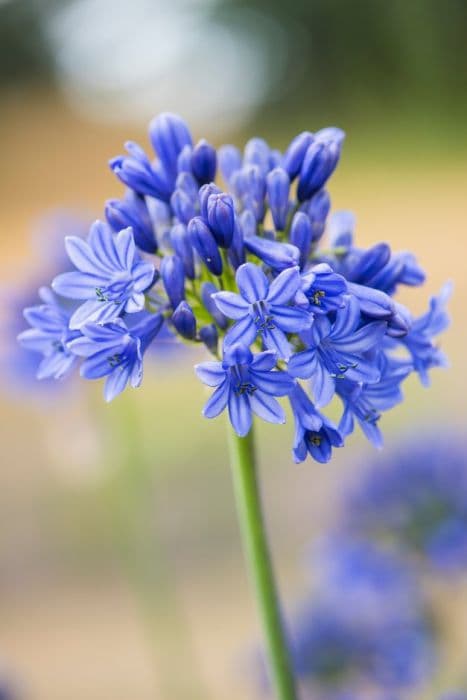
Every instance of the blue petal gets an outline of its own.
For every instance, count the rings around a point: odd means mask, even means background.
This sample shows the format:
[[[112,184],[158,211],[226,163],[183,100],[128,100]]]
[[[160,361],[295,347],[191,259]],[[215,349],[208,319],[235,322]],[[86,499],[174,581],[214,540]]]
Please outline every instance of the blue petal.
[[[367,421],[359,420],[359,424],[363,432],[371,444],[375,447],[379,449],[383,449],[383,437],[381,431],[376,423]]]
[[[262,336],[264,344],[267,348],[276,352],[279,357],[287,360],[290,356],[291,352],[291,346],[284,333],[280,328],[266,328],[263,333]]]
[[[246,317],[236,322],[228,331],[225,337],[225,345],[231,345],[240,342],[244,345],[249,346],[257,338],[257,329],[253,319],[249,316]]]
[[[332,335],[334,339],[344,338],[351,334],[359,324],[361,316],[360,311],[360,305],[356,297],[348,295],[345,298],[346,303],[344,307],[339,310],[336,315],[336,319],[332,331]]]
[[[226,317],[233,319],[238,320],[244,317],[248,314],[249,304],[242,296],[233,292],[223,291],[212,294],[211,296],[214,300],[217,307]]]
[[[155,277],[155,267],[150,263],[144,262],[140,262],[132,267],[132,277],[134,281],[134,289],[138,292],[144,292],[153,284]]]
[[[128,367],[119,367],[108,376],[105,384],[104,393],[105,401],[110,402],[125,389],[130,377],[130,371]]]
[[[77,237],[73,236],[65,237],[65,247],[69,258],[75,267],[82,272],[93,275],[97,274],[108,273],[111,269],[109,262],[105,265],[96,257],[88,243]]]
[[[122,319],[119,318],[104,326],[96,324],[87,324],[80,331],[87,337],[99,343],[105,343],[112,339],[116,344],[120,344],[122,341],[122,336],[128,333],[128,329]]]
[[[119,347],[120,349],[120,338],[113,335],[105,342],[97,342],[83,335],[75,339],[68,343],[67,348],[75,355],[83,357],[89,357],[104,349],[109,350],[116,347],[115,353]]]
[[[334,396],[336,383],[334,378],[330,376],[329,372],[320,363],[316,363],[316,370],[314,373],[312,378],[313,392],[315,399],[315,403],[318,408],[322,408],[328,404]]]
[[[230,391],[228,402],[228,407],[230,420],[233,427],[238,436],[243,437],[249,432],[252,422],[252,413],[247,395],[243,394],[242,395],[238,394],[233,391]]]
[[[298,267],[292,267],[284,270],[277,276],[271,284],[269,290],[267,297],[267,301],[271,304],[283,305],[291,300],[300,287],[301,281]]]
[[[102,221],[96,221],[91,227],[88,242],[96,257],[104,267],[109,267],[115,269],[120,267],[119,260],[115,246],[115,237],[109,228]]]
[[[50,335],[50,333],[42,331],[41,329],[31,328],[33,329],[28,329],[19,334],[17,340],[24,348],[28,350],[45,354],[49,353],[53,347],[54,337]]]
[[[320,441],[319,445],[311,441],[312,440],[307,441],[307,446],[311,456],[315,460],[320,463],[328,463],[332,455],[332,449],[331,444],[328,438],[325,434],[321,433],[319,435]]]
[[[285,413],[283,409],[274,397],[260,391],[256,391],[253,395],[250,396],[250,406],[254,413],[265,421],[278,424],[281,423],[285,423]]]
[[[143,310],[145,306],[145,296],[142,292],[138,293],[134,292],[131,296],[125,303],[123,308],[126,313],[136,313]]]
[[[141,384],[143,377],[143,366],[141,348],[141,343],[140,339],[137,339],[136,346],[136,357],[133,364],[130,375],[130,383],[133,388],[138,388]]]
[[[110,374],[111,372],[121,368],[122,367],[113,368],[109,360],[112,355],[111,351],[108,349],[103,349],[97,352],[86,359],[81,366],[80,371],[81,376],[86,379],[97,379]]]
[[[133,264],[136,252],[136,248],[132,228],[129,227],[119,232],[116,237],[115,244],[121,268],[126,270],[130,270]]]
[[[273,351],[265,351],[260,353],[255,354],[251,363],[251,369],[258,371],[268,371],[274,368],[276,364],[277,360],[277,354]]]
[[[371,383],[379,382],[381,375],[380,369],[375,363],[374,357],[372,360],[368,360],[351,355],[341,354],[338,358],[349,368],[345,373],[345,377],[353,381],[373,384]]]
[[[97,275],[91,275],[77,271],[71,271],[59,275],[53,280],[52,285],[53,290],[62,296],[74,299],[88,299],[95,296],[95,289],[103,287],[107,284],[107,278]]]
[[[354,427],[354,419],[352,411],[349,404],[346,401],[343,414],[339,423],[339,431],[345,436],[349,435],[353,433]]]
[[[64,320],[56,313],[55,309],[52,309],[46,306],[28,307],[23,311],[23,315],[30,325],[50,334],[54,334],[61,333],[64,327]]]
[[[209,361],[211,362],[205,362],[195,365],[194,369],[196,374],[201,381],[208,386],[215,387],[222,383],[226,377],[226,372],[223,368],[221,362]]]
[[[79,307],[73,314],[70,319],[69,326],[71,330],[78,330],[84,325],[88,323],[99,324],[103,324],[112,321],[118,317],[122,309],[123,304],[117,304],[113,301],[106,302],[96,301],[87,301]]]
[[[304,379],[310,378],[315,371],[318,364],[318,357],[316,349],[310,349],[295,354],[291,357],[288,363],[288,372],[294,377],[298,377]]]
[[[387,326],[386,322],[382,321],[375,321],[364,326],[358,330],[346,337],[341,336],[340,340],[334,338],[334,328],[331,332],[332,344],[336,350],[346,352],[351,354],[362,353],[372,348],[380,346],[382,339],[386,332]]]
[[[42,360],[39,366],[36,376],[38,380],[47,379],[49,378],[58,379],[62,378],[71,368],[76,360],[72,355],[61,352],[56,352]]]
[[[283,396],[289,394],[294,387],[294,383],[290,376],[285,371],[266,371],[254,370],[250,368],[250,376],[255,386],[261,391],[273,396]]]
[[[302,331],[310,327],[313,321],[313,317],[309,312],[304,309],[296,307],[278,306],[273,305],[270,308],[276,324],[282,330],[289,333],[294,333]]]
[[[269,285],[268,281],[263,271],[258,266],[251,263],[245,263],[238,268],[236,275],[236,282],[242,296],[250,303],[266,299],[268,291]]]
[[[203,411],[203,416],[207,418],[213,418],[219,415],[225,408],[229,399],[230,383],[226,380],[217,387],[205,405]]]

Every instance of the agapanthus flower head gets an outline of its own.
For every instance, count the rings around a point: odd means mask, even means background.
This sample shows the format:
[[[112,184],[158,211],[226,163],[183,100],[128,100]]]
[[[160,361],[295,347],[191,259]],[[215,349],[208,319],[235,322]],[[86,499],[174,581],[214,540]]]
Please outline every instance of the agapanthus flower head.
[[[467,445],[461,437],[448,432],[443,437],[427,438],[425,433],[423,438],[408,440],[393,448],[358,475],[345,494],[342,528],[362,536],[367,536],[414,557],[435,571],[467,569]]]
[[[132,338],[134,322],[130,318],[146,311],[161,320],[161,334],[169,329],[184,342],[203,343],[218,364],[217,377],[197,368],[200,378],[216,389],[204,413],[211,418],[228,406],[233,428],[242,436],[249,430],[252,413],[280,423],[285,416],[276,396],[289,396],[295,420],[294,458],[300,462],[307,453],[324,462],[358,423],[372,443],[381,445],[380,414],[402,399],[401,383],[414,368],[426,383],[429,368],[443,364],[443,356],[432,340],[448,325],[445,309],[447,291],[433,301],[429,313],[416,320],[394,297],[400,285],[421,285],[425,276],[411,252],[392,253],[388,243],[380,242],[366,250],[355,247],[354,220],[347,211],[328,218],[331,202],[326,186],[340,159],[345,134],[336,127],[304,132],[293,139],[283,155],[262,138],[250,138],[242,152],[229,144],[217,150],[204,139],[196,141],[182,118],[166,112],[150,122],[149,133],[153,154],[131,141],[126,144],[128,155],[113,158],[110,167],[126,188],[123,198],[108,200],[105,211],[107,223],[94,223],[87,240],[68,238],[67,252],[76,269],[56,277],[51,287],[75,306],[68,321],[67,332],[77,333],[99,345],[108,326],[116,343],[127,342],[124,367],[134,366],[125,383],[139,384],[140,359]],[[343,415],[336,428],[321,411],[336,396],[342,401]],[[65,337],[66,352],[77,357],[83,340]],[[216,181],[218,169],[225,184]]]

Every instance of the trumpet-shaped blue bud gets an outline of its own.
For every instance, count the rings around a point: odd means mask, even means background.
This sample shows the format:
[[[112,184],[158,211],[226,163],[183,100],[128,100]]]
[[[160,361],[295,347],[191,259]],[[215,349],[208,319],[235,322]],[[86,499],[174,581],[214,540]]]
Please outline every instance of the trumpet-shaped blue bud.
[[[233,200],[230,195],[222,193],[220,194],[211,194],[208,199],[207,204],[207,219],[211,230],[218,244],[222,247],[227,248],[231,246],[235,225],[235,213]]]
[[[315,139],[310,145],[307,150],[301,167],[297,194],[299,201],[303,201],[309,198],[316,192],[321,189],[334,170],[339,160],[343,138],[343,134],[340,130],[331,128],[324,130],[315,134]]]
[[[305,131],[294,138],[288,147],[284,155],[282,165],[287,172],[292,181],[299,173],[301,169],[305,155],[314,138],[312,133]]]
[[[216,326],[213,324],[209,324],[211,325],[204,326],[200,329],[199,334],[200,339],[205,345],[209,351],[215,355],[217,355],[218,343],[219,335]]]
[[[250,165],[257,166],[265,176],[271,167],[271,149],[264,139],[255,137],[249,140],[245,146],[243,161],[244,165]]]
[[[228,258],[230,263],[235,270],[246,261],[244,242],[244,236],[238,218],[235,222],[234,232],[231,245],[228,251]]]
[[[189,340],[193,340],[196,336],[196,319],[192,309],[186,301],[181,301],[174,312],[171,319],[174,326],[178,333],[183,337]]]
[[[163,113],[158,116],[150,123],[149,132],[151,142],[154,149],[167,172],[175,179],[177,172],[177,160],[184,147],[192,145],[192,138],[187,124],[177,115],[169,113]]]
[[[222,259],[215,239],[212,233],[201,217],[195,217],[189,222],[188,229],[193,246],[204,263],[211,273],[217,276],[221,275],[223,268]]]
[[[177,172],[180,174],[185,173],[189,173],[192,177],[192,173],[191,158],[193,149],[191,145],[187,145],[182,148],[177,159]]]
[[[312,228],[312,243],[315,244],[320,240],[325,230],[326,220],[330,210],[331,204],[330,198],[328,193],[326,190],[322,189],[301,205],[300,210],[306,213],[310,220]]]
[[[385,293],[377,289],[363,285],[348,282],[347,285],[349,293],[355,296],[359,302],[361,311],[370,318],[379,319],[387,319],[394,315],[396,311],[394,301]]]
[[[221,173],[226,183],[230,183],[232,177],[235,172],[241,169],[242,165],[242,158],[239,149],[232,145],[222,145],[218,151],[218,160]]]
[[[300,252],[300,267],[302,268],[306,265],[311,249],[313,233],[312,226],[310,219],[304,212],[297,212],[293,217],[290,230],[290,242],[298,248]]]
[[[153,166],[142,148],[135,143],[128,141],[125,146],[130,156],[117,156],[109,161],[110,167],[115,174],[125,185],[141,195],[148,195],[164,201],[168,202],[172,193],[173,187],[173,183],[159,163]]]
[[[161,276],[164,287],[171,304],[174,309],[185,299],[185,282],[184,265],[182,259],[177,255],[163,257],[161,262],[160,271]]]
[[[195,207],[198,199],[199,186],[194,176],[191,172],[184,171],[179,173],[176,180],[176,188],[182,190],[190,199],[194,203]]]
[[[185,225],[180,223],[173,226],[170,232],[170,240],[173,248],[177,256],[183,261],[184,273],[190,279],[195,279],[195,270],[193,250],[189,234]]]
[[[200,213],[203,219],[207,222],[208,220],[208,205],[209,197],[214,194],[222,194],[222,190],[218,186],[213,183],[209,183],[202,186],[199,190],[199,195]]]
[[[289,267],[293,267],[298,265],[300,260],[300,251],[296,246],[289,244],[263,238],[256,236],[252,236],[244,239],[244,244],[247,250],[255,255],[273,269],[279,271]]]
[[[233,174],[232,181],[232,187],[236,196],[239,200],[244,208],[250,210],[254,215],[257,222],[263,221],[265,213],[265,206],[266,184],[265,174],[258,165],[250,165],[245,167]]]
[[[194,176],[201,185],[206,184],[214,180],[216,174],[217,164],[217,159],[216,150],[207,141],[203,139],[193,148],[191,159],[191,168]]]
[[[105,213],[107,221],[114,231],[117,232],[127,227],[131,227],[133,231],[135,242],[138,248],[148,253],[155,253],[158,247],[153,224],[147,206],[143,197],[138,195],[131,190],[128,190],[123,200],[113,199],[108,200],[105,205]]]
[[[183,189],[176,189],[171,197],[170,202],[175,215],[181,223],[186,224],[196,215],[196,212],[194,203]]]
[[[289,195],[290,183],[288,175],[284,169],[278,167],[268,173],[266,180],[268,200],[275,228],[281,231],[285,229],[289,207]]]
[[[343,210],[336,212],[330,217],[328,231],[329,239],[332,246],[337,247],[351,248],[353,244],[355,225],[355,215],[350,211]]]

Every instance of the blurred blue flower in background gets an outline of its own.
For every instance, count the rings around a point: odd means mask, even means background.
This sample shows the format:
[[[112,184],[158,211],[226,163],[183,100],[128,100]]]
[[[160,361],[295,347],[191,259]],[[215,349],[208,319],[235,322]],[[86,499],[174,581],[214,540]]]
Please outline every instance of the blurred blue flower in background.
[[[33,226],[32,240],[34,259],[34,267],[29,274],[21,273],[16,276],[22,281],[16,284],[11,283],[2,287],[1,295],[5,302],[1,307],[6,315],[2,322],[2,328],[0,352],[0,377],[2,385],[15,391],[21,389],[39,391],[45,387],[49,391],[59,386],[53,379],[45,379],[40,383],[36,382],[38,369],[43,357],[41,352],[33,352],[17,343],[17,335],[26,328],[22,311],[37,302],[38,290],[48,283],[54,274],[71,268],[63,246],[63,240],[66,235],[73,235],[83,237],[87,234],[90,220],[85,213],[73,210],[59,209],[47,214]]]
[[[429,566],[443,573],[447,569],[456,570],[467,569],[467,445],[461,437],[441,431],[436,427],[433,431],[436,437],[428,437],[425,430],[423,438],[413,438],[391,449],[376,460],[351,483],[346,494],[341,523],[343,530],[365,536],[413,555]]]
[[[317,698],[354,697],[349,693],[375,698],[389,697],[386,692],[410,689],[428,678],[432,672],[436,658],[433,636],[416,580],[403,561],[368,542],[342,538],[330,538],[323,541],[313,555],[314,570],[319,572],[308,598],[303,601],[289,621],[289,640],[292,662],[297,676],[303,685],[304,697]]]

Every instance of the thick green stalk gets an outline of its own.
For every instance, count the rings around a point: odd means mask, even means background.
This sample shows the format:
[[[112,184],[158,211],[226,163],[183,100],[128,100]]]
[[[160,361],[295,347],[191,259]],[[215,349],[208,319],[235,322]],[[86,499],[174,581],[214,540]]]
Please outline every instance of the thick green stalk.
[[[256,467],[253,431],[243,438],[238,437],[229,426],[229,438],[230,456],[238,515],[244,548],[260,614],[267,650],[271,677],[278,700],[296,700],[297,696],[282,621],[261,506]]]

